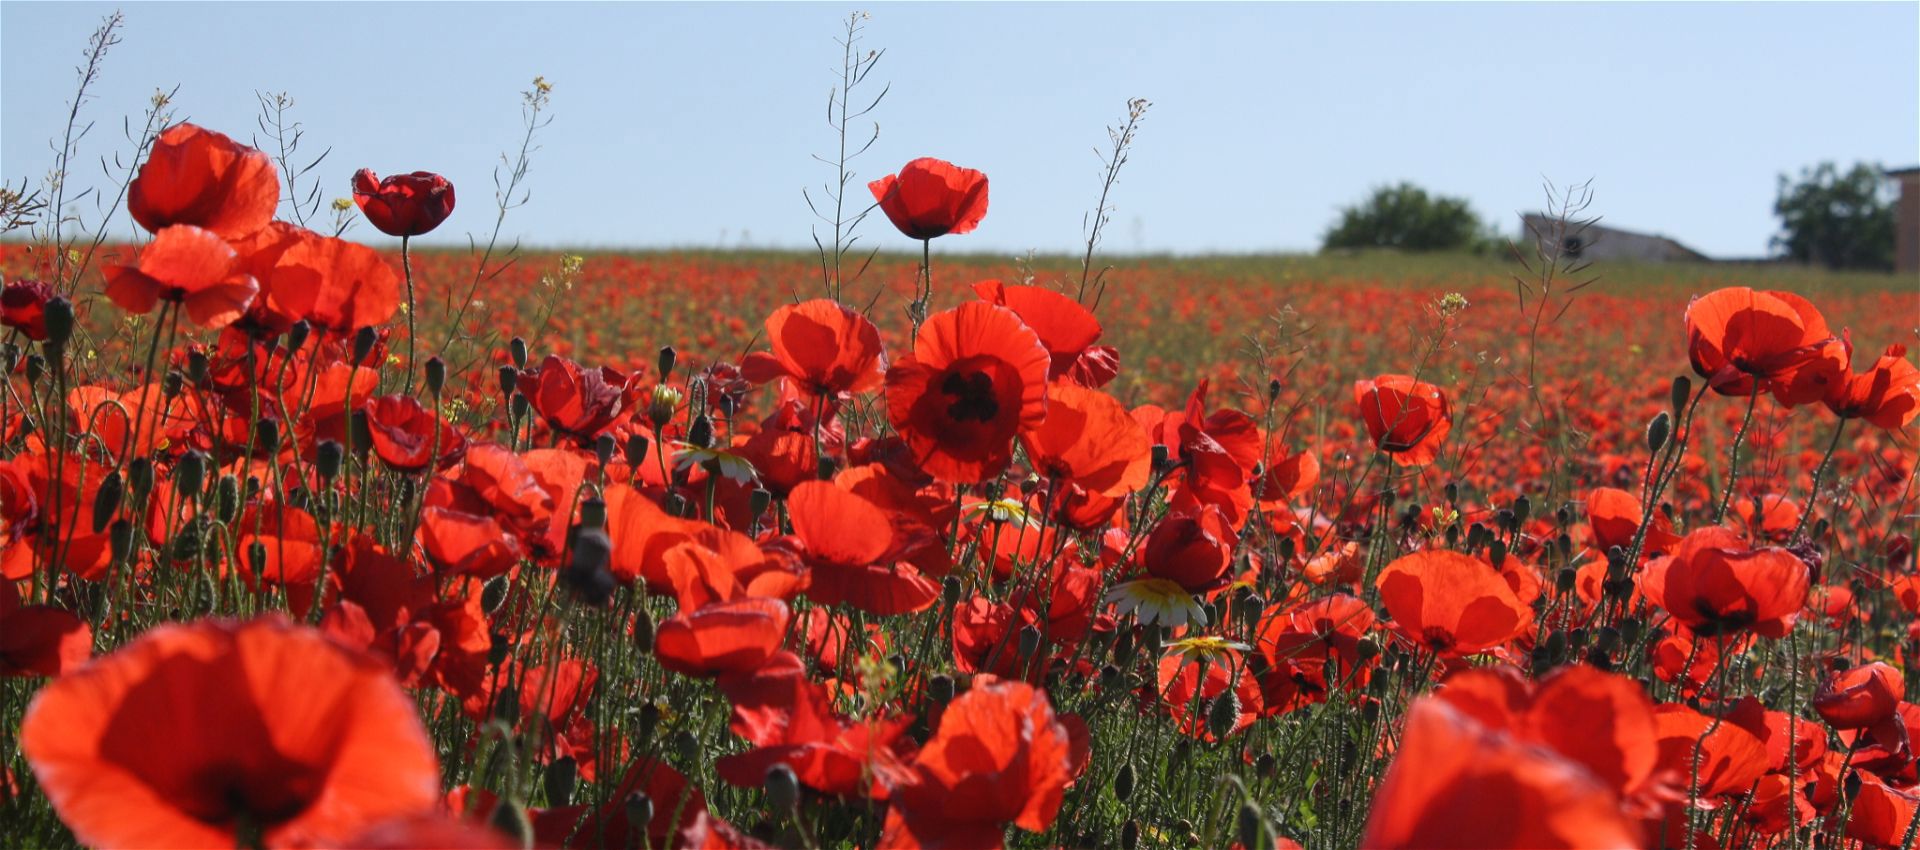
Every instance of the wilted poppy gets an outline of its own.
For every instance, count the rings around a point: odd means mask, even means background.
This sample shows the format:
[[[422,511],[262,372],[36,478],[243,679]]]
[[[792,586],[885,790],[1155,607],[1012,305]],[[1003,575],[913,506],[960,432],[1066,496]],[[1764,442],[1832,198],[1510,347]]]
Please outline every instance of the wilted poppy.
[[[17,329],[31,341],[44,341],[48,338],[45,322],[45,306],[55,295],[52,288],[39,280],[23,280],[8,281],[0,292],[0,326]]]
[[[747,356],[741,365],[744,378],[757,384],[784,377],[794,382],[798,391],[811,398],[829,400],[878,387],[884,378],[885,357],[877,328],[862,315],[830,300],[818,299],[780,307],[764,322],[772,353],[757,352]]]
[[[412,472],[426,468],[430,463],[441,468],[457,461],[465,452],[465,439],[458,430],[411,396],[397,394],[373,399],[366,407],[367,419],[374,450],[383,462],[398,470]]]
[[[1398,751],[1379,787],[1359,846],[1370,848],[1458,848],[1530,850],[1541,848],[1612,848],[1644,846],[1644,839],[1636,825],[1623,813],[1617,794],[1578,762],[1491,728],[1439,697],[1418,699],[1408,711]]]
[[[1751,550],[1735,532],[1719,527],[1707,527],[1690,532],[1676,547],[1672,555],[1652,561],[1640,577],[1641,588],[1648,598],[1699,635],[1710,637],[1750,630],[1767,637],[1785,637],[1808,598],[1811,571],[1805,562],[1787,550],[1774,547]]]
[[[258,281],[240,269],[235,251],[214,232],[192,225],[177,225],[165,228],[141,251],[135,266],[107,266],[103,271],[107,282],[106,293],[115,304],[135,314],[150,313],[161,300],[180,303],[194,323],[211,328],[223,327],[241,317],[258,293]]]
[[[1532,611],[1520,602],[1499,572],[1489,565],[1467,555],[1447,550],[1422,550],[1393,561],[1382,570],[1377,580],[1382,602],[1402,633],[1432,651],[1446,655],[1470,655],[1501,645],[1531,626]]]
[[[748,597],[729,601],[713,603],[692,611],[682,611],[659,624],[655,646],[662,667],[688,675],[702,677],[753,670],[766,662],[780,645],[791,617],[790,608],[780,599]]]
[[[45,686],[31,705],[20,729],[20,745],[54,808],[82,844],[111,847],[300,846],[338,842],[388,818],[432,811],[439,797],[439,774],[433,747],[412,700],[378,661],[336,645],[318,632],[275,616],[244,623],[213,621],[155,627],[122,649]]]
[[[1900,670],[1882,662],[1873,662],[1836,673],[1821,684],[1813,699],[1813,708],[1831,727],[1841,730],[1868,728],[1892,717],[1905,692],[1904,677]]]
[[[1027,285],[1007,285],[997,279],[974,283],[973,290],[984,300],[1010,309],[1035,332],[1051,356],[1049,379],[1064,380],[1085,387],[1103,387],[1119,373],[1119,353],[1113,346],[1095,346],[1104,330],[1093,313],[1075,300],[1043,287]]]
[[[615,424],[627,413],[638,396],[637,382],[610,367],[588,369],[573,361],[556,355],[548,355],[535,369],[522,372],[517,378],[517,388],[554,431],[586,444]]]
[[[1920,415],[1920,370],[1907,360],[1904,345],[1892,345],[1864,372],[1844,376],[1835,382],[1825,401],[1830,410],[1842,418],[1861,418],[1878,427],[1889,430],[1899,430]]]
[[[889,219],[904,235],[917,240],[927,240],[949,234],[959,235],[972,231],[985,216],[988,204],[988,181],[986,175],[976,170],[961,168],[939,159],[919,158],[910,162],[896,175],[889,175],[868,184],[871,193]]]
[[[947,705],[933,738],[919,751],[911,765],[911,779],[895,786],[880,845],[894,848],[949,847],[1000,849],[1008,822],[1030,832],[1043,832],[1053,824],[1071,778],[1070,739],[1043,692],[1023,682],[998,680],[988,674],[976,677],[970,690]]]
[[[388,235],[406,237],[428,233],[438,227],[452,212],[455,204],[454,187],[444,176],[426,171],[392,175],[378,180],[373,170],[362,168],[352,178],[353,200],[372,226]]]
[[[1047,389],[1048,406],[1046,418],[1039,426],[1022,432],[1019,439],[1036,474],[1055,482],[1076,484],[1092,492],[1115,497],[1127,495],[1146,485],[1151,469],[1151,446],[1144,432],[1120,402],[1103,392],[1067,384],[1054,384]]]
[[[1794,293],[1728,287],[1691,300],[1685,314],[1690,359],[1697,373],[1708,379],[1709,385],[1721,395],[1745,396],[1764,388],[1787,406],[1822,400],[1837,382],[1845,379],[1845,349],[1830,331],[1819,311],[1806,299]]]
[[[1356,382],[1354,389],[1355,398],[1373,443],[1381,452],[1389,453],[1399,465],[1417,465],[1431,463],[1436,459],[1451,429],[1452,413],[1447,397],[1439,387],[1402,375],[1382,375],[1373,379]]]
[[[971,302],[934,315],[921,327],[912,355],[901,359],[888,370],[886,378],[889,419],[905,440],[916,462],[935,479],[950,483],[978,483],[998,475],[1012,462],[1012,439],[1021,430],[1037,427],[1045,417],[1049,357],[1033,332],[1009,311],[983,302]]]
[[[865,498],[827,481],[803,483],[792,490],[787,501],[794,532],[802,545],[802,556],[809,568],[808,598],[825,605],[847,604],[873,615],[888,616],[921,610],[933,604],[939,586],[913,565],[903,562],[904,544],[889,514]]]
[[[127,187],[127,209],[136,222],[154,234],[174,225],[196,225],[227,239],[240,239],[268,225],[280,201],[280,187],[275,164],[265,153],[240,144],[222,134],[186,122],[169,127],[156,138],[138,175]]]

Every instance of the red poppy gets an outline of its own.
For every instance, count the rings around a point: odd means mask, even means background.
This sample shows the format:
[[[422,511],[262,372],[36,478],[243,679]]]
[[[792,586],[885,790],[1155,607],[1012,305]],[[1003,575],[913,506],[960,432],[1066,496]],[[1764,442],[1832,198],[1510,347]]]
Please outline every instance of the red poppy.
[[[1010,311],[982,302],[971,302],[930,317],[921,329],[912,355],[892,365],[886,376],[889,419],[902,434],[916,462],[935,479],[949,483],[978,483],[999,475],[1012,461],[1012,440],[1019,431],[1039,426],[1046,414],[1048,355],[1033,332]]]
[[[662,666],[685,675],[703,677],[727,673],[750,672],[768,661],[778,648],[792,615],[786,603],[778,599],[748,597],[729,601],[713,603],[692,611],[682,611],[659,624],[655,647]]]
[[[400,471],[415,472],[432,465],[443,468],[457,462],[465,453],[465,440],[460,431],[410,396],[397,394],[373,399],[366,407],[368,424],[374,451],[383,462]]]
[[[1791,406],[1823,399],[1837,382],[1845,380],[1845,349],[1830,331],[1819,311],[1809,301],[1794,293],[1727,287],[1691,300],[1685,314],[1690,359],[1697,373],[1708,379],[1710,386],[1721,395],[1746,396],[1761,388],[1772,393],[1781,404]]]
[[[1209,505],[1196,515],[1174,515],[1162,521],[1147,540],[1141,558],[1147,573],[1153,577],[1172,581],[1191,594],[1204,594],[1225,587],[1231,579],[1232,556],[1239,538],[1221,511]]]
[[[1513,667],[1470,668],[1447,678],[1437,696],[1486,726],[1546,747],[1586,768],[1592,775],[1624,798],[1653,789],[1660,753],[1654,707],[1640,682],[1583,665],[1558,668],[1535,684],[1527,682]]]
[[[353,200],[372,225],[383,233],[402,237],[426,234],[439,226],[453,211],[455,204],[454,187],[444,176],[426,171],[392,175],[378,180],[373,170],[362,168],[352,178]]]
[[[1035,473],[1056,482],[1077,484],[1088,490],[1109,496],[1123,496],[1144,487],[1150,474],[1151,448],[1145,433],[1120,402],[1105,393],[1068,384],[1055,384],[1047,389],[1048,405],[1046,419],[1037,427],[1022,432],[1019,438]]]
[[[1355,398],[1374,445],[1403,465],[1431,464],[1438,456],[1452,426],[1452,411],[1446,395],[1439,387],[1402,375],[1382,375],[1373,379],[1356,382],[1354,389]]]
[[[339,238],[304,232],[279,245],[271,267],[267,309],[271,313],[302,318],[343,338],[362,328],[383,325],[398,312],[401,280],[387,260],[372,248]]]
[[[1632,494],[1620,489],[1603,487],[1590,490],[1585,501],[1588,520],[1594,546],[1602,552],[1617,546],[1624,551],[1629,550],[1639,529],[1644,510],[1641,501]],[[1681,539],[1670,531],[1670,525],[1662,513],[1655,511],[1652,516],[1653,523],[1642,542],[1642,552],[1661,553],[1669,551]]]
[[[388,818],[432,811],[439,798],[439,774],[433,747],[412,701],[379,662],[336,645],[318,632],[273,616],[245,623],[211,621],[156,627],[115,653],[52,682],[37,695],[21,726],[20,745],[54,807],[82,844],[125,847],[298,846],[339,841]]]
[[[1064,295],[1042,287],[1026,285],[1007,285],[997,279],[974,283],[973,289],[982,300],[1010,309],[1035,332],[1051,356],[1050,380],[1064,380],[1085,387],[1099,387],[1109,383],[1119,372],[1119,353],[1113,346],[1094,346],[1104,330],[1090,310]]]
[[[1831,727],[1841,730],[1869,728],[1892,717],[1905,692],[1904,677],[1900,670],[1882,662],[1873,662],[1836,673],[1821,685],[1813,700],[1813,708]]]
[[[1681,776],[1680,786],[1697,786],[1699,797],[1706,799],[1726,794],[1743,794],[1765,773],[1768,761],[1767,747],[1755,734],[1738,724],[1712,718],[1683,705],[1657,705],[1655,712],[1660,754],[1660,768]]]
[[[1914,831],[1912,822],[1920,805],[1920,795],[1912,788],[1896,788],[1870,773],[1855,772],[1863,779],[1858,793],[1853,795],[1845,834],[1867,846],[1886,847],[1903,846]]]
[[[865,498],[829,482],[814,481],[795,486],[787,501],[795,536],[799,539],[810,577],[807,593],[809,599],[824,605],[846,604],[871,614],[889,616],[921,610],[932,605],[939,586],[913,565],[902,562],[904,551],[893,520],[888,513]]]
[[[609,367],[586,369],[574,361],[555,355],[548,355],[537,368],[522,372],[517,378],[517,388],[554,431],[587,444],[620,421],[630,410],[639,393],[637,381]]]
[[[886,360],[877,328],[862,315],[831,300],[817,299],[779,308],[764,323],[773,353],[756,352],[747,356],[741,365],[744,378],[758,385],[783,377],[795,382],[797,391],[811,399],[835,400],[847,394],[867,391],[882,384]]]
[[[1157,664],[1155,691],[1163,708],[1174,721],[1178,732],[1210,743],[1221,739],[1210,727],[1210,716],[1217,700],[1228,699],[1234,709],[1234,722],[1227,732],[1229,736],[1246,730],[1265,713],[1263,694],[1256,677],[1237,672],[1242,668],[1240,652],[1230,648],[1208,650],[1206,663],[1176,648],[1168,651]]]
[[[1651,562],[1640,576],[1640,587],[1650,600],[1700,636],[1711,637],[1750,630],[1767,637],[1784,638],[1807,601],[1811,577],[1808,565],[1789,551],[1778,548],[1750,549],[1738,535],[1724,528],[1712,527],[1693,530],[1677,546],[1673,554]]]
[[[1506,643],[1532,626],[1532,610],[1522,604],[1496,569],[1470,556],[1447,550],[1422,550],[1393,561],[1384,568],[1376,581],[1382,602],[1402,633],[1434,652],[1446,655],[1472,655]]]
[[[132,313],[146,314],[162,300],[181,303],[195,324],[217,329],[238,320],[255,298],[259,289],[257,281],[240,269],[235,251],[214,232],[190,225],[177,225],[161,230],[141,252],[136,265],[105,267],[106,293],[114,303]]]
[[[1323,700],[1334,687],[1363,688],[1370,679],[1372,662],[1361,657],[1358,641],[1375,625],[1375,613],[1363,600],[1343,592],[1287,608],[1278,605],[1270,607],[1256,627],[1255,644],[1266,669],[1256,669],[1263,696],[1263,711],[1276,715]],[[1329,680],[1329,673],[1337,673],[1339,680]]]
[[[55,296],[53,289],[43,282],[35,280],[15,280],[5,284],[4,289],[0,289],[0,325],[18,330],[29,339],[35,341],[44,341],[48,338],[45,323],[45,304]]]
[[[1395,848],[1507,848],[1511,849],[1637,847],[1645,844],[1640,829],[1623,813],[1616,794],[1582,765],[1547,748],[1531,745],[1489,727],[1440,697],[1418,699],[1407,714],[1398,751],[1378,790],[1359,846],[1384,850]]]
[[[1070,740],[1043,692],[1027,684],[983,675],[976,677],[970,690],[947,705],[933,738],[918,752],[911,766],[911,780],[895,786],[880,845],[895,848],[975,848],[985,850],[1001,848],[1007,823],[1032,832],[1043,832],[1053,824],[1071,777]]]
[[[0,579],[0,678],[20,676],[58,676],[83,664],[90,658],[92,650],[92,632],[87,624],[69,611],[49,605],[24,605],[13,580]]]
[[[1914,421],[1920,414],[1920,370],[1907,360],[1904,345],[1892,345],[1864,372],[1842,376],[1824,400],[1831,411],[1843,418],[1861,418],[1882,429],[1897,430]]]
[[[982,172],[958,167],[939,159],[919,158],[910,162],[896,175],[888,175],[869,184],[869,189],[884,213],[902,233],[912,239],[927,240],[949,234],[959,235],[972,231],[986,215],[988,204],[988,179]]]
[[[136,222],[154,234],[174,225],[196,225],[227,239],[240,239],[268,225],[280,201],[280,186],[274,162],[265,154],[220,134],[185,122],[166,129],[157,137],[138,176],[127,187],[127,209]]]
[[[1202,379],[1188,398],[1184,411],[1170,412],[1148,404],[1132,412],[1155,444],[1169,446],[1176,471],[1169,483],[1174,490],[1170,503],[1175,509],[1194,513],[1208,505],[1218,507],[1232,524],[1239,525],[1255,502],[1249,480],[1256,465],[1260,462],[1262,445],[1258,424],[1243,412],[1225,408],[1206,413],[1209,382]]]

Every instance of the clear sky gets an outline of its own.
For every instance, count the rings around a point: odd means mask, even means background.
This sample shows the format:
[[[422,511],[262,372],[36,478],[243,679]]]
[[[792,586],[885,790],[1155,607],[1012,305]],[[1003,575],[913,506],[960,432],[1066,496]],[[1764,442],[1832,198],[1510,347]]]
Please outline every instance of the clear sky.
[[[1072,249],[1100,185],[1094,149],[1132,96],[1154,101],[1114,199],[1111,251],[1310,250],[1341,207],[1377,185],[1404,179],[1461,197],[1510,232],[1519,212],[1540,206],[1542,180],[1595,182],[1596,210],[1615,226],[1665,233],[1713,256],[1756,256],[1768,250],[1777,175],[1825,159],[1907,165],[1920,161],[1920,3],[1865,4],[871,4],[865,43],[887,51],[872,79],[893,84],[877,112],[880,140],[855,165],[861,184],[925,154],[988,172],[992,208],[979,230],[939,247],[1013,253]],[[139,115],[153,89],[178,84],[179,116],[245,139],[255,133],[256,91],[289,92],[313,150],[334,147],[322,168],[330,195],[345,195],[353,169],[441,171],[458,186],[459,209],[435,236],[450,242],[491,227],[491,168],[518,137],[520,92],[537,73],[554,83],[552,117],[531,166],[531,203],[510,215],[505,232],[539,246],[811,246],[802,186],[819,186],[832,172],[809,157],[834,145],[823,111],[841,57],[833,40],[852,4],[126,4],[126,28],[83,115],[99,122],[83,149],[79,180],[95,179],[98,158],[123,148],[121,118]],[[46,174],[87,34],[113,4],[0,2],[0,172],[12,183]],[[878,218],[865,235],[893,248],[911,247]]]

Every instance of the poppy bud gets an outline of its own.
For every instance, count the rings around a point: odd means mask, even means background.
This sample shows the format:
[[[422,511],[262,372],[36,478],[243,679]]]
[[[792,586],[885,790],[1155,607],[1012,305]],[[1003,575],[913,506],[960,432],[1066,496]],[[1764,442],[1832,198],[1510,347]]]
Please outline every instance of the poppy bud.
[[[151,461],[145,457],[137,457],[127,464],[127,490],[136,502],[143,502],[149,493],[153,482],[153,474]]]
[[[576,759],[570,756],[563,756],[548,764],[543,776],[543,786],[548,807],[555,808],[570,805],[578,774]]]
[[[1274,403],[1281,391],[1281,382],[1276,378],[1270,380],[1267,390],[1267,398],[1268,404]]]
[[[285,345],[289,353],[297,352],[303,347],[311,333],[311,325],[305,318],[293,323],[285,335]]]
[[[594,451],[596,459],[600,466],[604,467],[610,464],[616,444],[614,437],[610,434],[602,433],[594,439]]]
[[[665,510],[671,516],[683,518],[688,518],[691,513],[691,505],[683,495],[677,492],[669,493],[664,503]]]
[[[254,423],[252,437],[258,451],[268,456],[278,451],[280,432],[277,423],[263,417]]]
[[[514,394],[518,380],[518,371],[510,365],[501,365],[497,370],[497,377],[503,396],[510,396]]]
[[[529,359],[528,344],[524,338],[516,336],[510,340],[509,347],[511,360],[516,368],[525,369]]]
[[[315,458],[316,471],[323,481],[331,481],[339,474],[344,458],[344,450],[339,442],[328,439],[319,441],[316,447]]]
[[[490,615],[497,611],[505,599],[509,586],[508,578],[504,575],[500,575],[488,580],[483,587],[481,601],[483,611]]]
[[[1555,582],[1557,591],[1562,594],[1570,592],[1574,589],[1578,576],[1577,571],[1570,567],[1564,567],[1555,574]]]
[[[690,764],[696,763],[700,756],[701,747],[698,737],[690,730],[682,729],[673,734],[672,745],[675,753],[683,763]]]
[[[205,456],[196,451],[190,450],[182,454],[176,464],[174,472],[174,482],[176,489],[185,499],[192,500],[199,496],[204,485],[205,465]]]
[[[1379,642],[1370,635],[1359,639],[1356,643],[1356,656],[1360,664],[1364,664],[1379,656],[1380,648]]]
[[[1289,563],[1295,560],[1297,553],[1296,543],[1292,537],[1285,537],[1280,540],[1279,547],[1279,553],[1282,561]]]
[[[701,448],[711,447],[713,436],[713,427],[711,419],[704,414],[696,417],[687,432],[687,440],[691,445]]]
[[[661,710],[655,702],[650,701],[642,704],[639,714],[638,725],[636,731],[636,743],[646,743],[652,740],[654,732],[661,717]]]
[[[652,653],[654,646],[656,628],[654,620],[650,612],[644,607],[640,607],[636,613],[633,631],[633,638],[636,649],[641,655],[647,655]]]
[[[256,577],[263,576],[267,566],[268,552],[263,542],[256,540],[249,545],[247,549],[248,566]]]
[[[1101,668],[1098,681],[1100,689],[1107,690],[1112,690],[1120,685],[1122,676],[1120,668],[1112,664],[1106,664]]]
[[[656,365],[661,381],[665,381],[672,373],[677,363],[677,351],[669,344],[660,348],[658,352]]]
[[[1120,844],[1121,850],[1137,850],[1140,838],[1140,827],[1137,819],[1128,819],[1123,825],[1120,836]]]
[[[425,386],[430,394],[437,397],[443,389],[446,377],[446,367],[444,361],[437,356],[428,358],[424,367]]]
[[[524,847],[532,847],[534,834],[530,819],[524,808],[513,803],[510,798],[502,797],[498,801],[488,819],[489,827],[511,839],[515,846]]]
[[[1022,628],[1018,635],[1018,658],[1024,661],[1031,658],[1038,649],[1041,636],[1038,629],[1030,625]]]
[[[758,522],[771,506],[772,498],[772,493],[764,488],[754,488],[749,495],[749,514],[752,522]]]
[[[1516,527],[1530,518],[1532,505],[1529,497],[1523,494],[1513,501],[1511,511]]]
[[[590,497],[581,501],[581,528],[602,529],[606,527],[607,510],[605,501],[597,497]]]
[[[1688,376],[1680,375],[1673,380],[1670,390],[1670,401],[1673,412],[1676,417],[1684,413],[1687,401],[1691,394],[1691,381]]]
[[[957,604],[963,592],[962,584],[957,576],[948,576],[943,580],[942,589],[943,600],[949,606]]]
[[[177,370],[169,369],[163,378],[162,383],[163,397],[170,400],[179,396],[184,389],[185,381],[185,376]]]
[[[37,385],[46,372],[46,360],[40,355],[34,354],[27,357],[25,373],[29,385]]]
[[[239,480],[231,472],[223,475],[216,482],[214,504],[216,518],[223,522],[231,522],[237,514],[240,502],[240,489]]]
[[[1556,662],[1565,658],[1567,649],[1567,636],[1565,631],[1555,631],[1551,632],[1545,646],[1548,655]]]
[[[955,682],[951,677],[945,674],[938,674],[931,678],[928,683],[929,697],[935,705],[943,706],[950,702],[955,697]]]
[[[1587,664],[1603,672],[1610,672],[1613,668],[1613,663],[1608,651],[1596,646],[1587,650],[1585,658]]]
[[[1123,803],[1129,800],[1133,792],[1136,781],[1136,775],[1133,765],[1130,761],[1123,763],[1116,773],[1113,782],[1113,790],[1116,800]]]
[[[1457,523],[1446,526],[1444,534],[1445,545],[1449,548],[1453,548],[1458,544],[1460,535],[1460,528]]]
[[[515,421],[524,420],[527,416],[531,403],[527,396],[515,390],[509,401],[509,409],[510,415]]]
[[[798,805],[800,788],[797,777],[792,769],[783,761],[769,767],[765,774],[764,785],[769,802],[774,810],[780,812],[790,812]]]
[[[93,533],[97,534],[104,529],[120,505],[123,491],[121,477],[117,471],[110,471],[105,476],[96,492],[93,507]]]
[[[131,553],[133,528],[131,523],[124,518],[114,520],[110,527],[109,536],[109,549],[112,562],[116,564],[126,564]]]
[[[1457,482],[1449,482],[1445,487],[1444,492],[1446,501],[1450,504],[1457,504],[1458,500],[1459,488]]]
[[[186,376],[196,385],[206,382],[210,365],[207,355],[202,351],[196,349],[188,353],[187,370]]]
[[[1529,658],[1531,671],[1536,679],[1554,668],[1554,658],[1547,646],[1537,646],[1531,652]]]
[[[648,439],[644,434],[634,433],[629,436],[624,449],[624,456],[627,463],[630,467],[638,467],[645,459],[649,445]]]
[[[1621,619],[1617,625],[1622,641],[1627,644],[1637,643],[1643,633],[1643,625],[1641,621],[1634,619]]]
[[[46,333],[45,345],[48,351],[63,350],[73,331],[75,323],[75,315],[71,302],[64,297],[56,296],[47,301],[44,308],[44,321]]]
[[[1671,421],[1669,414],[1661,410],[1648,424],[1645,437],[1648,451],[1657,453],[1665,444],[1670,435]]]
[[[378,339],[377,331],[371,326],[360,328],[356,333],[353,340],[351,364],[357,367],[363,364],[372,352],[374,346]]]
[[[1165,471],[1170,463],[1170,448],[1163,444],[1154,444],[1151,448],[1151,459],[1152,469],[1156,471]]]
[[[1237,836],[1243,847],[1250,848],[1261,846],[1260,839],[1265,832],[1264,817],[1252,801],[1244,801],[1237,818],[1236,829]]]
[[[830,456],[822,456],[817,459],[817,476],[819,480],[831,480],[837,474],[839,465],[838,460]]]
[[[616,587],[616,582],[608,568],[613,544],[607,534],[602,528],[582,528],[576,537],[569,567],[561,573],[560,580],[586,604],[597,607],[605,605],[610,599]],[[600,509],[604,521],[604,504]]]
[[[504,633],[495,631],[489,634],[490,645],[487,655],[487,664],[496,667],[506,660],[513,647],[511,640]]]
[[[1207,729],[1216,738],[1224,738],[1231,733],[1239,720],[1240,708],[1237,695],[1230,689],[1223,692],[1213,700],[1207,718]]]
[[[643,791],[635,791],[627,797],[623,804],[629,823],[635,825],[643,831],[653,818],[653,804],[649,796]]]
[[[1507,544],[1503,541],[1496,539],[1488,545],[1488,559],[1491,565],[1497,568],[1501,567],[1509,552]]]

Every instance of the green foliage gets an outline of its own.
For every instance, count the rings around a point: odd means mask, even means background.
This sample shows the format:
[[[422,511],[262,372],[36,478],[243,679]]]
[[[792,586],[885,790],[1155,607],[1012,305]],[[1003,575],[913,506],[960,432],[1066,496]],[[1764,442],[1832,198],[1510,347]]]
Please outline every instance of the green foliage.
[[[1894,258],[1894,214],[1880,165],[1860,162],[1843,174],[1832,162],[1824,162],[1812,169],[1803,169],[1797,183],[1782,173],[1774,211],[1781,219],[1783,233],[1773,238],[1773,245],[1794,260],[1835,269],[1892,269]]]
[[[1339,220],[1324,237],[1322,250],[1370,248],[1387,248],[1420,252],[1439,251],[1482,250],[1492,242],[1490,227],[1484,224],[1464,199],[1430,194],[1411,183],[1403,182],[1397,185],[1378,188],[1362,202],[1343,210]]]

